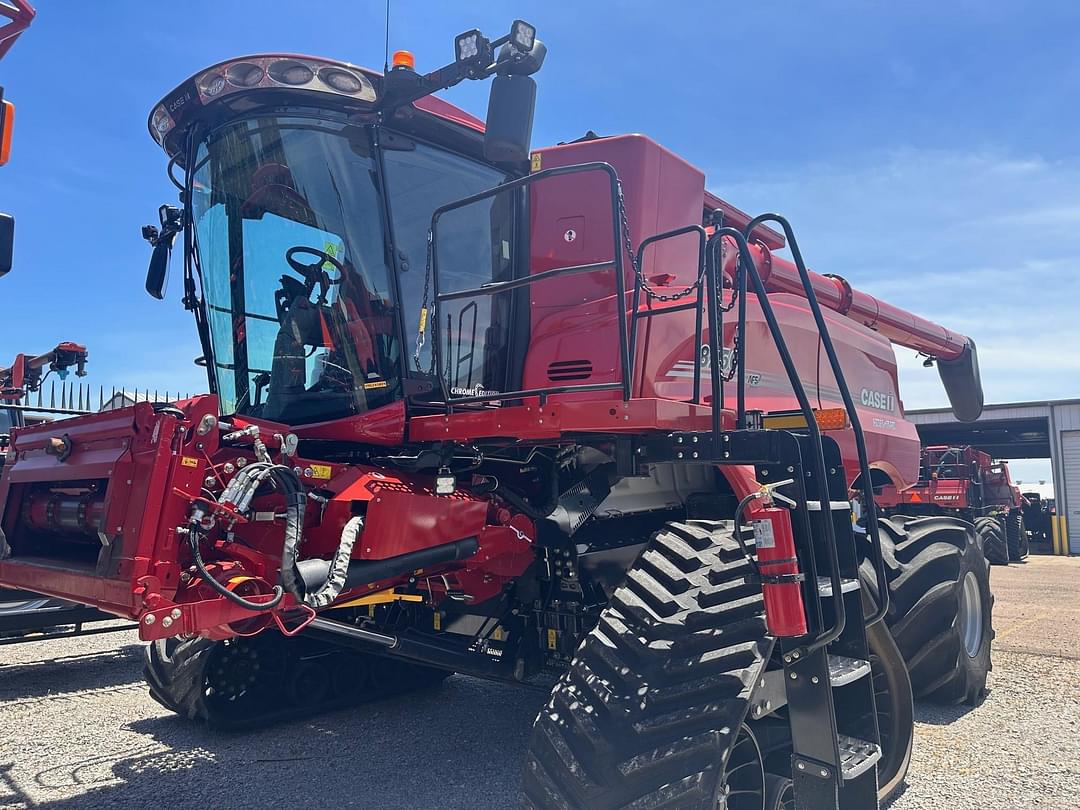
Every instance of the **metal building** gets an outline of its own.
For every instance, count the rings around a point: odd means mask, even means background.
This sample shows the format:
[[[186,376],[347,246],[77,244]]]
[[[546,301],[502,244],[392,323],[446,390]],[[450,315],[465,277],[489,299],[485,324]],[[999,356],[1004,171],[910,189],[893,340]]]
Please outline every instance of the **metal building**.
[[[1055,531],[1056,550],[1080,555],[1080,399],[1061,400],[987,405],[977,422],[959,423],[948,408],[906,411],[906,416],[916,425],[924,444],[971,444],[1000,459],[1049,458],[1051,462],[1057,512]]]

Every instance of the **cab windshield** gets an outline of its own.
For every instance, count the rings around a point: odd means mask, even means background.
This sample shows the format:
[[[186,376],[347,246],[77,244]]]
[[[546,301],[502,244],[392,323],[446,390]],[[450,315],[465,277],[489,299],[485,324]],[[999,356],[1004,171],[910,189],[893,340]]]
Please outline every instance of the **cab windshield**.
[[[292,424],[312,423],[365,412],[401,398],[403,369],[429,371],[428,346],[416,361],[417,328],[424,295],[428,230],[435,207],[499,184],[506,176],[487,166],[443,150],[388,134],[381,167],[371,127],[280,112],[233,122],[213,131],[197,146],[192,177],[191,219],[213,358],[209,361],[224,414],[240,413]],[[452,250],[471,285],[509,273],[508,229],[513,212],[476,211],[475,226],[459,221],[460,246]],[[455,345],[456,355],[476,357],[460,367],[482,369],[484,325],[470,323],[464,348]],[[395,262],[401,273],[399,286],[392,283]],[[395,300],[400,286],[403,302]]]

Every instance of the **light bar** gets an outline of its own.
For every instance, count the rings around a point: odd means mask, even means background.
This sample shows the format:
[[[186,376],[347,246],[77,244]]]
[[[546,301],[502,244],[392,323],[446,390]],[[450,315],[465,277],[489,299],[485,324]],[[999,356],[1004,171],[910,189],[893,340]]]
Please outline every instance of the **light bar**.
[[[260,89],[303,89],[332,94],[366,102],[374,102],[378,96],[370,79],[356,67],[314,58],[278,55],[241,58],[216,65],[195,76],[194,83],[199,101],[203,106],[234,93]],[[155,108],[150,120],[151,132],[159,144],[163,144],[166,137],[177,124],[178,117],[185,117],[187,100],[177,91]]]

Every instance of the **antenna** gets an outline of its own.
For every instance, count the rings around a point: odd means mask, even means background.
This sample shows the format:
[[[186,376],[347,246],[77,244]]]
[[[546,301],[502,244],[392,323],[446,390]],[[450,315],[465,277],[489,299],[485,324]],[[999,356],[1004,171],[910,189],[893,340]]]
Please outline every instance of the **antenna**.
[[[390,8],[391,0],[386,0],[385,19],[385,36],[384,59],[384,75],[389,72],[389,43],[390,21]]]

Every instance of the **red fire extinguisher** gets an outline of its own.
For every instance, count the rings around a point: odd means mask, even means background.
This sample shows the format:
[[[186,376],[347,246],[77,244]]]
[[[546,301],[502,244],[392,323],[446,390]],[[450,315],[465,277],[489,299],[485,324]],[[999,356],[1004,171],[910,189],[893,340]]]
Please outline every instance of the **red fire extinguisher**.
[[[803,577],[799,571],[789,511],[783,508],[755,504],[746,511],[754,532],[758,570],[761,578],[768,630],[770,634],[779,637],[803,636],[808,633],[807,622],[801,588]]]

